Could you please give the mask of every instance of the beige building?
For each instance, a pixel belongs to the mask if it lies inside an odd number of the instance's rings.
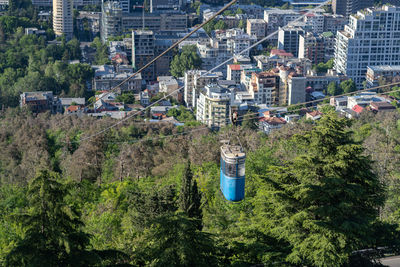
[[[209,84],[201,91],[197,100],[196,119],[211,128],[216,128],[218,129],[227,125],[230,123],[229,117],[230,115],[230,92],[227,90],[216,84]]]
[[[267,27],[265,20],[261,19],[248,19],[247,22],[247,26],[246,31],[248,35],[252,36],[256,36],[258,40],[259,40],[265,37],[266,35],[266,25]]]
[[[58,36],[65,35],[67,39],[72,39],[73,33],[73,0],[53,0],[53,29],[56,35]]]

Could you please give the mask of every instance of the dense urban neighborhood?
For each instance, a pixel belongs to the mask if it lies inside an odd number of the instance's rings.
[[[0,266],[325,266],[400,266],[400,39],[400,0],[238,0],[226,1],[204,0],[0,0]]]

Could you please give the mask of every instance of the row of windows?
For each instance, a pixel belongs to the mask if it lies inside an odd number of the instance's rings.
[[[231,177],[243,177],[245,174],[245,163],[235,164],[228,163],[223,160],[221,160],[221,167],[222,171],[226,176]]]

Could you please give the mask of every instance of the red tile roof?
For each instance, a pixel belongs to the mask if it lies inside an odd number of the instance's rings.
[[[241,69],[241,65],[239,64],[230,64],[229,67],[231,70],[236,71],[240,71]]]
[[[276,117],[265,117],[258,120],[261,122],[265,122],[271,125],[273,125],[286,124],[286,120],[282,118]]]
[[[291,53],[284,51],[286,50],[278,49],[272,49],[270,55],[271,53],[271,56],[275,55],[280,56],[293,57],[295,56]]]
[[[352,109],[353,111],[357,113],[361,113],[362,112],[364,108],[358,105],[355,105]]]
[[[307,114],[313,117],[320,116],[323,114],[319,111],[317,110],[313,110],[315,111],[307,112]]]
[[[73,105],[69,106],[66,110],[69,112],[75,112],[79,110],[80,108],[80,106],[78,105]]]

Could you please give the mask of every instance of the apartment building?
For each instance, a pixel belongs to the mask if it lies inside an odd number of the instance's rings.
[[[372,7],[374,6],[374,0],[333,0],[332,3],[332,7],[334,14],[339,14],[344,16],[348,18],[350,15],[354,14],[358,11],[365,8]]]
[[[335,34],[336,34],[337,31],[342,30],[343,30],[348,21],[346,17],[342,15],[336,14],[331,14],[325,13],[324,15],[323,13],[324,19],[324,32],[331,32]]]
[[[259,40],[265,37],[266,35],[266,28],[267,24],[266,24],[265,20],[261,19],[247,19],[246,32],[248,35],[253,36],[254,36]]]
[[[324,32],[324,23],[325,19],[324,15],[317,13],[308,13],[304,18],[304,22],[310,26],[312,30],[313,33],[319,34],[323,32]]]
[[[65,35],[67,39],[67,40],[72,39],[73,33],[73,1],[71,0],[53,0],[53,27],[54,33],[58,36]]]
[[[20,95],[20,107],[27,107],[34,113],[39,113],[49,111],[53,114],[59,113],[63,113],[63,108],[61,102],[59,98],[53,95],[53,92],[49,91],[45,92],[25,92]]]
[[[299,44],[300,36],[305,34],[305,30],[301,27],[291,26],[283,28],[279,28],[278,39],[278,49],[282,49],[294,55],[294,57],[298,57],[299,55]]]
[[[101,0],[73,0],[73,7],[76,8],[81,8],[85,6],[92,5],[99,5],[101,4]],[[42,8],[47,9],[51,8],[52,6],[52,0],[32,0],[32,5],[35,7],[42,9]]]
[[[121,83],[121,82],[125,80],[133,74],[132,68],[123,68],[117,69],[111,65],[102,65],[98,66],[92,66],[95,72],[94,77],[92,82],[93,90],[97,91],[110,90]],[[140,93],[142,81],[141,73],[130,79],[119,88],[119,93],[130,91],[136,94]]]
[[[185,1],[181,0],[150,0],[150,12],[154,12],[157,10],[167,11],[170,10],[180,10],[183,6],[184,8]]]
[[[279,75],[272,71],[267,72],[252,73],[250,86],[249,87],[249,92],[252,96],[256,104],[264,104],[268,106],[279,104]]]
[[[208,84],[200,92],[199,97],[197,100],[196,119],[209,127],[214,129],[218,129],[227,125],[230,124],[230,100],[231,95],[228,90],[216,84]]]
[[[398,82],[400,82],[400,66],[391,66],[385,65],[383,66],[370,66],[367,68],[366,79],[367,83],[367,87],[373,87],[381,85],[393,83]]]
[[[267,34],[269,34],[276,31],[281,27],[283,27],[287,25],[291,22],[299,18],[301,15],[300,13],[294,10],[286,10],[278,9],[272,8],[274,9],[266,9],[264,12],[264,20],[266,21],[267,25]],[[273,39],[277,39],[276,35],[271,38]]]
[[[167,31],[183,32],[188,30],[188,15],[179,11],[165,13],[156,11],[152,13],[145,13],[144,15],[140,12],[124,13],[120,2],[113,1],[115,2],[106,2],[102,4],[101,25],[101,37],[104,43],[110,36],[119,36],[123,34],[131,33],[132,30],[137,30],[144,29],[156,32]]]
[[[241,82],[241,78],[242,72],[244,69],[254,69],[255,67],[254,65],[250,64],[231,64],[227,65],[227,80],[229,80],[234,81],[238,86]]]
[[[315,34],[308,32],[308,33],[301,35],[300,34],[299,43],[299,58],[306,58],[310,59],[313,64],[318,64],[324,62],[325,62],[325,46],[324,39],[321,37]]]
[[[217,84],[217,82],[220,77],[215,73],[208,73],[204,70],[189,70],[185,72],[184,79],[184,102],[187,107],[192,108],[196,108],[198,96],[199,97],[200,90],[201,90],[208,84]]]
[[[216,37],[210,38],[208,42],[201,42],[197,43],[198,52],[202,60],[202,67],[207,70],[210,70],[219,65],[225,62],[236,54],[240,53],[249,48],[252,44],[256,42],[256,36],[250,36],[240,29],[230,29],[225,31],[224,30],[216,31],[214,36]],[[225,65],[223,65],[213,71],[221,71],[226,77],[227,71]],[[249,57],[249,50],[245,53],[241,54],[241,55]]]
[[[396,66],[400,65],[400,7],[387,6],[376,8],[368,8],[362,12],[360,11],[355,15],[350,15],[349,23],[344,30],[337,33],[337,37],[335,53],[335,68],[338,73],[344,74],[355,81],[358,88],[362,88],[366,75],[368,66],[372,66],[387,65]]]
[[[135,70],[140,69],[153,59],[155,55],[154,52],[155,44],[154,35],[154,31],[137,30],[139,31],[132,31],[132,65]],[[142,73],[142,78],[148,81],[156,80],[155,73],[155,68],[153,63],[152,65],[145,69]]]

